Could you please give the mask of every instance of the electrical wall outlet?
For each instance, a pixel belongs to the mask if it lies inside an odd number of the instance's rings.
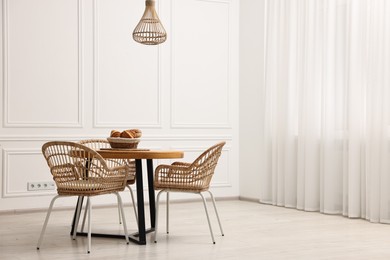
[[[43,181],[39,182],[39,181],[37,182],[28,182],[27,185],[27,190],[30,191],[50,190],[54,190],[55,189],[55,185],[54,181]]]

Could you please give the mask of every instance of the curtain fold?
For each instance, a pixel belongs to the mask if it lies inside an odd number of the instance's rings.
[[[341,214],[348,217],[364,218],[374,222],[390,223],[390,183],[389,150],[390,114],[390,12],[390,1],[386,0],[268,0],[266,9],[265,112],[265,162],[262,176],[260,202],[310,211],[318,211],[329,214]]]

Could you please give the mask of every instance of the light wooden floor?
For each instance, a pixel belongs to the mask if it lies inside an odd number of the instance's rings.
[[[202,204],[196,202],[171,204],[171,228],[169,236],[165,234],[165,215],[160,215],[161,226],[158,244],[151,243],[151,234],[147,235],[148,243],[145,247],[133,244],[126,245],[125,240],[100,238],[92,238],[92,251],[90,255],[86,254],[86,237],[79,237],[74,242],[69,235],[72,211],[53,211],[40,251],[36,251],[36,244],[46,212],[0,215],[0,259],[52,259],[56,260],[67,259],[116,259],[171,260],[176,259],[185,260],[228,259],[324,259],[390,259],[390,225],[374,224],[362,220],[312,213],[242,201],[217,201],[225,233],[224,238],[220,235],[215,215],[211,215],[217,244],[212,245]],[[117,222],[117,212],[115,208],[93,209],[93,230],[100,231],[121,232],[121,227]],[[131,208],[126,207],[129,229],[135,230],[134,217],[131,213]],[[163,206],[161,212],[165,212]],[[210,207],[210,213],[214,213]]]

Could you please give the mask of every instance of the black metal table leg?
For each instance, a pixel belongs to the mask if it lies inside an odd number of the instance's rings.
[[[138,238],[139,238],[138,242],[141,244],[146,244],[145,220],[144,206],[143,185],[142,167],[142,163],[141,159],[137,159],[135,160],[136,164],[136,179],[137,197],[138,217]]]
[[[129,235],[129,240],[137,244],[142,245],[146,245],[146,233],[153,232],[155,225],[155,195],[153,185],[153,166],[152,159],[147,160],[148,179],[149,193],[150,206],[151,224],[151,228],[145,229],[145,212],[144,205],[143,182],[142,167],[142,163],[141,159],[135,159],[136,167],[136,180],[137,196],[138,218],[138,232]],[[96,237],[119,238],[123,239],[125,235],[92,233],[91,236]],[[71,234],[78,230],[74,226],[76,222],[76,217],[77,206],[76,208],[75,215],[73,221]],[[87,232],[77,232],[77,236],[87,236]],[[82,203],[84,198],[79,196],[78,203]]]
[[[152,159],[147,159],[147,166],[148,182],[149,200],[150,214],[151,228],[155,228],[155,213],[156,209],[155,202],[154,180],[153,176],[154,174],[153,167],[153,163]]]

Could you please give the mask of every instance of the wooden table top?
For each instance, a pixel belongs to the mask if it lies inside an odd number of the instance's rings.
[[[158,150],[136,149],[132,150],[120,149],[105,149],[103,150],[97,150],[97,151],[103,158],[110,159],[165,159],[182,158],[184,157],[184,153],[183,151],[171,150]]]

